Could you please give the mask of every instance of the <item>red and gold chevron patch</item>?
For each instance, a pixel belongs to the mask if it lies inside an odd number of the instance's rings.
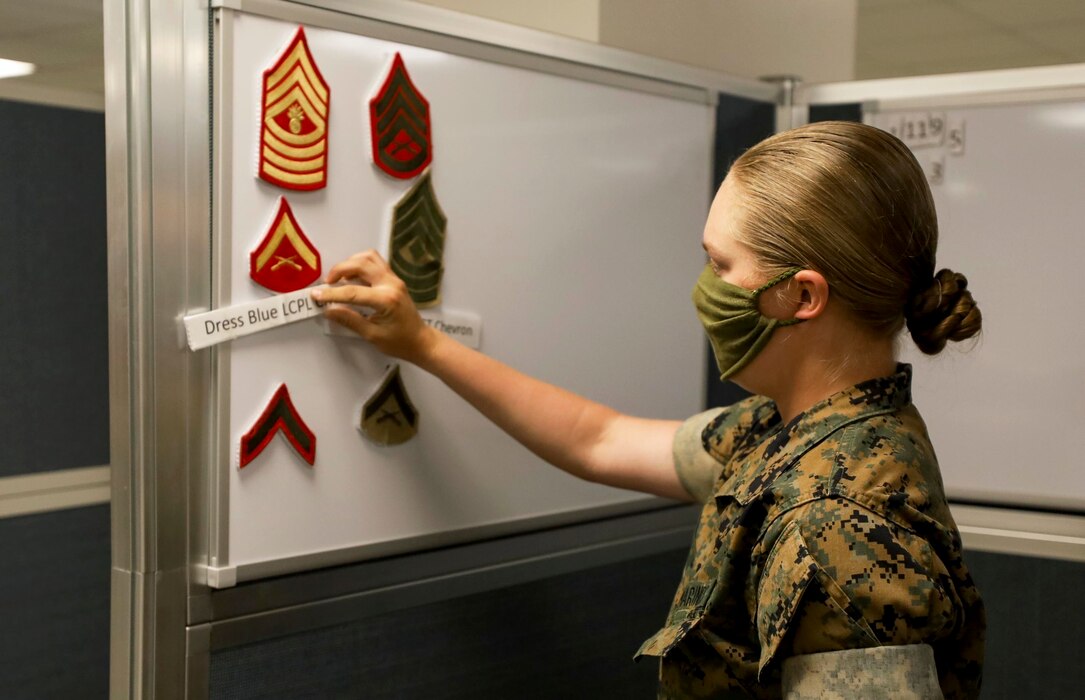
[[[304,233],[294,216],[288,202],[284,197],[280,197],[278,210],[265,236],[257,247],[250,255],[250,276],[254,281],[272,291],[284,293],[304,288],[318,279],[321,273],[321,261],[319,253]]]
[[[419,174],[428,166],[432,159],[429,104],[412,82],[400,55],[397,51],[390,71],[378,93],[370,102],[370,124],[372,148],[374,163],[387,174],[398,179],[409,179]]]
[[[281,384],[262,414],[252,427],[241,439],[239,468],[243,468],[255,459],[271,441],[277,432],[281,432],[298,453],[308,464],[313,465],[315,461],[316,445],[316,437],[301,418],[293,404],[285,384]]]
[[[262,97],[261,136],[258,176],[265,181],[291,190],[313,190],[325,187],[327,178],[327,143],[330,91],[311,55],[303,28],[299,27],[292,41],[275,64],[264,72]]]

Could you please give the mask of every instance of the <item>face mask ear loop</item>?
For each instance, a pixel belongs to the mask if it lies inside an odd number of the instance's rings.
[[[804,268],[798,267],[794,267],[785,271],[767,282],[760,287],[754,290],[754,295],[759,296],[765,291],[802,271]]]
[[[805,268],[794,267],[785,271],[767,282],[753,292],[753,297],[756,302],[764,292],[787,279],[792,277]],[[777,326],[787,326],[794,325],[803,321],[804,319],[791,318],[782,320],[774,319]]]

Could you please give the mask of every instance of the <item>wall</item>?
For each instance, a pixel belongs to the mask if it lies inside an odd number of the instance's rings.
[[[680,2],[657,0],[554,0],[544,3],[527,0],[417,0],[422,3],[601,44],[625,50],[754,79],[768,75],[797,74],[807,82],[843,81],[854,78],[858,0],[811,0],[799,3],[789,0],[684,0]]]
[[[600,0],[549,0],[542,2],[531,0],[416,0],[420,3],[552,33],[594,42],[599,40],[599,13]]]
[[[600,0],[599,42],[606,45],[751,78],[782,74],[796,74],[807,82],[852,80],[855,70],[856,0],[820,0],[801,2],[790,0],[688,0],[664,3],[657,0]]]

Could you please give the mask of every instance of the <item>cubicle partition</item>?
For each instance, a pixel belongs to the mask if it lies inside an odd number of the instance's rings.
[[[0,451],[0,547],[6,567],[0,579],[0,616],[5,622],[0,639],[0,697],[60,697],[75,686],[104,698],[108,685],[109,519],[109,452],[106,247],[104,121],[101,105],[57,94],[52,105],[13,98],[0,84],[0,130],[9,135],[0,146],[0,209],[0,244],[5,252],[0,268],[0,421],[6,428]]]

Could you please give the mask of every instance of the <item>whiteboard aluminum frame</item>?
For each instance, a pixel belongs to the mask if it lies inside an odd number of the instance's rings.
[[[808,106],[847,103],[860,103],[873,109],[903,109],[934,104],[960,106],[980,104],[1017,103],[1052,99],[1052,95],[1066,95],[1067,100],[1077,96],[1085,89],[1085,63],[1054,66],[1000,70],[804,85],[796,86],[795,101]]]
[[[627,88],[699,101],[702,97],[688,90],[699,90],[708,104],[714,104],[719,92],[772,103],[779,101],[780,87],[774,83],[732,76],[610,47],[431,6],[397,0],[211,0],[212,9],[226,9],[365,35],[385,40],[419,45],[458,55]],[[421,45],[417,39],[424,36],[426,43]]]

